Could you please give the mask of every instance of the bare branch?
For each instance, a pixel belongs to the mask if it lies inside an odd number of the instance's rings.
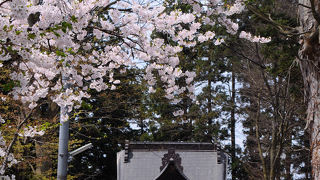
[[[6,0],[0,3],[0,8],[4,3],[12,1],[10,0]]]
[[[247,5],[247,8],[256,15],[262,19],[266,21],[272,25],[279,30],[279,32],[285,35],[292,36],[302,35],[301,34],[297,29],[292,27],[281,24],[272,19],[270,14],[267,15],[260,11],[256,8],[250,5]]]
[[[318,24],[320,24],[320,16],[318,12],[316,12],[314,1],[315,0],[310,0],[311,7],[312,13],[314,17]]]
[[[298,6],[300,6],[310,9],[312,8],[310,7],[300,3],[298,3]]]
[[[255,121],[255,126],[256,136],[258,148],[260,159],[262,162],[263,171],[264,179],[267,179],[267,169],[265,159],[264,159],[261,145],[260,141],[259,130],[258,122],[260,118],[260,92],[258,95],[258,107],[256,116]]]
[[[266,66],[263,64],[261,64],[250,58],[244,55],[244,54],[237,51],[232,48],[232,47],[225,44],[221,44],[223,45],[230,49],[233,53],[235,53],[240,56],[256,65],[263,69],[266,69]]]
[[[11,141],[7,149],[6,150],[5,154],[4,159],[0,168],[0,171],[4,172],[5,168],[6,170],[8,159],[9,153],[10,153],[18,137],[18,134],[23,125],[30,119],[32,114],[33,114],[34,111],[37,107],[33,109],[32,109],[27,116],[26,115],[24,119],[17,127],[17,129],[12,140]]]

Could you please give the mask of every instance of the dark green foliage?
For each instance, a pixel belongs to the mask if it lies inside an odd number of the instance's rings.
[[[137,85],[137,81],[135,77],[139,72],[139,70],[130,70],[124,74],[120,74],[116,75],[117,79],[121,80],[121,85],[114,91],[109,90],[101,92],[91,91],[91,98],[82,103],[81,109],[74,119],[71,130],[71,138],[79,142],[74,144],[70,147],[70,151],[90,142],[91,142],[94,147],[72,158],[69,169],[69,173],[77,179],[116,179],[116,153],[123,149],[123,144],[126,139],[130,140],[134,140],[138,132],[132,130],[128,122],[133,119],[140,116],[139,108],[143,94],[141,94],[141,86]]]

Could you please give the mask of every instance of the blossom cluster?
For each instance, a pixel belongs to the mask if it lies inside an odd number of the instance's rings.
[[[252,42],[263,43],[267,43],[271,41],[271,38],[267,38],[258,36],[254,36],[250,33],[243,31],[242,30],[239,36],[241,38],[246,39]]]
[[[134,60],[138,59],[143,61],[147,64],[145,78],[150,86],[150,92],[154,91],[153,87],[156,82],[155,73],[159,75],[166,89],[166,97],[177,103],[176,97],[187,90],[191,97],[194,90],[192,86],[190,72],[184,72],[178,67],[179,61],[177,54],[185,47],[192,47],[198,42],[213,41],[216,46],[224,42],[223,37],[216,37],[215,32],[208,31],[203,34],[199,33],[201,25],[197,17],[205,12],[204,22],[208,24],[214,24],[218,23],[225,27],[228,33],[236,34],[238,30],[238,24],[232,21],[229,16],[241,12],[244,8],[242,1],[238,0],[232,5],[227,8],[221,6],[222,1],[212,0],[205,4],[201,1],[185,1],[193,6],[193,11],[189,13],[183,13],[177,9],[166,14],[164,5],[140,4],[136,0],[124,1],[104,1],[88,0],[84,1],[76,0],[70,2],[62,0],[55,1],[49,0],[44,0],[39,3],[22,0],[12,0],[2,4],[0,8],[0,30],[0,56],[1,61],[12,61],[12,66],[16,67],[17,71],[11,74],[11,78],[20,84],[11,91],[15,100],[19,99],[31,109],[35,108],[39,100],[48,96],[61,107],[67,107],[69,113],[73,108],[78,108],[82,98],[89,98],[88,89],[94,89],[98,91],[109,89],[114,90],[120,81],[114,78],[113,74],[116,69],[124,69],[135,65]],[[240,37],[253,41],[265,42],[269,39],[252,36],[241,31]],[[176,43],[167,43],[163,38],[151,38],[152,32],[160,32]],[[180,78],[185,78],[187,87],[179,87],[175,81]],[[218,18],[207,18],[214,13]],[[117,43],[114,43],[114,39],[118,39]]]
[[[178,87],[175,82],[179,78],[186,76],[177,66],[180,62],[177,53],[181,51],[183,46],[189,47],[196,44],[196,40],[205,41],[214,38],[214,32],[208,32],[197,38],[198,30],[201,24],[195,21],[195,14],[175,11],[168,14],[163,12],[166,7],[140,4],[133,0],[129,2],[123,1],[97,1],[93,0],[68,2],[44,0],[41,4],[34,4],[30,1],[18,0],[12,0],[1,5],[0,12],[1,29],[0,36],[1,61],[12,60],[12,66],[19,70],[11,74],[12,80],[20,83],[12,90],[13,99],[20,100],[31,109],[35,108],[39,100],[48,96],[61,107],[67,107],[68,111],[78,107],[82,99],[90,97],[86,90],[93,89],[100,91],[108,89],[114,90],[120,81],[113,78],[114,70],[134,66],[134,59],[138,58],[146,62],[147,68],[145,77],[151,87],[155,84],[154,71],[159,74],[167,89],[167,97],[173,100],[176,95],[188,89],[192,91],[192,87]],[[169,45],[159,38],[153,39],[149,37],[153,31],[164,33],[177,43],[176,45]],[[111,43],[104,45],[99,45],[99,43],[107,42],[118,37],[119,43]],[[185,29],[180,24],[188,24],[190,28]]]
[[[44,133],[44,130],[40,130],[40,131],[37,130],[37,126],[33,127],[30,126],[23,129],[25,130],[23,130],[24,132],[23,134],[19,133],[19,136],[28,137],[33,137],[37,135],[40,136],[44,135],[45,131]]]

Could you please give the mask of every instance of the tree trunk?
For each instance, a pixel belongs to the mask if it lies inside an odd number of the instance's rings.
[[[285,163],[285,179],[288,180],[292,180],[291,168],[292,160],[292,153],[290,148],[287,148],[285,152],[286,153],[285,156],[286,154]],[[289,143],[288,147],[291,147],[292,145],[292,136],[289,136],[288,143]]]
[[[299,6],[299,17],[301,28],[301,33],[305,33],[301,42],[301,48],[299,51],[299,60],[300,66],[304,81],[305,87],[305,92],[308,103],[307,116],[307,127],[310,127],[311,133],[311,145],[312,165],[312,169],[313,179],[320,179],[320,137],[319,133],[320,125],[320,105],[319,107],[320,99],[320,71],[319,67],[320,59],[319,31],[319,25],[320,17],[319,10],[320,4],[319,0],[299,0],[299,3],[305,6]]]
[[[319,134],[320,126],[320,110],[319,106],[320,100],[319,92],[320,94],[319,88],[320,84],[319,83],[319,79],[315,80],[314,78],[314,82],[311,83],[310,92],[312,96],[311,97],[309,101],[307,113],[307,121],[310,122],[311,134],[311,147],[310,147],[312,159],[312,169],[313,179],[320,179],[320,138]]]

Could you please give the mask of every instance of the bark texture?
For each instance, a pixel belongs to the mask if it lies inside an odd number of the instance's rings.
[[[320,59],[319,31],[319,22],[320,17],[319,10],[320,5],[319,0],[299,0],[300,5],[299,8],[299,18],[301,27],[300,30],[303,34],[301,37],[301,48],[299,51],[299,58],[300,66],[304,81],[305,87],[305,92],[308,104],[307,115],[307,126],[310,127],[311,133],[311,145],[312,165],[312,169],[313,179],[320,179],[320,123],[320,71],[319,67]]]

